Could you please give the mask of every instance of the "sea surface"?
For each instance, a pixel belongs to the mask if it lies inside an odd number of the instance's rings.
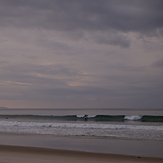
[[[87,136],[91,137],[108,138],[116,138],[134,140],[142,140],[163,141],[163,109],[124,109],[104,109],[100,108],[96,109],[75,109],[68,108],[70,109],[0,109],[0,133],[26,134],[52,135],[59,136]]]

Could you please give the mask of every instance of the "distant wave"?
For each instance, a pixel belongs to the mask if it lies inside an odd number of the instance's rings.
[[[106,121],[107,122],[112,121],[117,122],[132,121],[149,122],[163,122],[163,116],[156,116],[142,115],[144,116],[136,115],[130,115],[132,116],[124,115],[73,115],[57,116],[51,115],[47,116],[39,115],[0,115],[0,119],[28,119],[26,120],[35,119],[45,120],[68,121],[97,121],[102,122]]]

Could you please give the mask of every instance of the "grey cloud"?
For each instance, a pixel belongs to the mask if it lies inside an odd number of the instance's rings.
[[[72,78],[75,78],[76,76],[80,76],[81,74],[75,70],[71,68],[68,68],[64,66],[60,65],[49,65],[45,66],[37,65],[25,65],[19,64],[21,65],[9,65],[11,66],[5,65],[0,65],[1,70],[3,70],[1,73],[1,81],[9,81],[26,83],[31,85],[30,87],[34,87],[32,85],[37,86],[38,87],[43,84],[50,85],[54,85],[57,87],[65,86],[65,82],[66,82]],[[60,78],[57,77],[60,76]]]
[[[51,107],[57,103],[64,107],[63,98],[69,106],[75,105],[80,107],[85,106],[103,106],[107,107],[112,106],[130,106],[134,107],[139,106],[151,106],[149,104],[158,102],[156,106],[162,107],[162,85],[163,81],[162,74],[163,61],[160,59],[162,55],[162,49],[161,42],[163,38],[163,13],[162,8],[163,4],[163,0],[29,0],[25,1],[21,0],[0,0],[0,24],[1,34],[0,69],[0,100],[10,100],[5,103],[15,103],[11,100],[23,100],[27,102],[30,107],[31,100],[35,105],[41,106],[41,102],[46,104],[51,103]],[[101,104],[96,100],[101,98]],[[74,55],[66,55],[68,54],[76,54]]]
[[[27,1],[13,0],[12,1],[6,0],[2,0],[0,3],[0,11],[1,27],[6,27],[31,28],[42,29],[54,31],[54,30],[61,31],[66,34],[72,39],[85,39],[85,36],[89,36],[91,40],[95,41],[96,43],[112,45],[119,46],[124,48],[128,48],[131,43],[130,39],[124,36],[119,33],[125,33],[133,31],[150,36],[151,34],[155,36],[160,36],[163,26],[163,15],[162,8],[163,4],[162,0],[157,0],[153,2],[153,0],[120,0],[122,1],[114,0],[95,0],[91,1],[81,0],[71,0],[67,1],[53,0],[31,0]],[[50,43],[50,41],[47,43],[42,40],[44,42],[44,46],[48,46],[66,49],[69,49],[69,47],[60,43],[56,41]],[[100,31],[97,38],[97,35],[93,36],[94,33],[98,33]],[[117,35],[117,31],[119,34]]]
[[[16,65],[0,64],[0,99],[3,100],[29,100],[36,99],[43,100],[42,96],[44,97],[43,95],[37,94],[37,90],[42,89],[43,86],[46,89],[66,87],[66,81],[70,79],[69,78],[73,76],[73,79],[77,73],[75,70],[66,68],[66,67],[59,65],[40,66],[38,65],[24,65],[20,64]],[[58,76],[60,77],[62,78],[58,78]]]
[[[128,48],[130,46],[131,42],[131,41],[128,37],[121,33],[114,30],[111,30],[106,32],[102,31],[82,31],[84,32],[80,31],[75,31],[71,32],[73,31],[66,32],[66,35],[69,37],[78,41],[80,39],[85,40],[83,41],[87,41],[89,40],[93,41],[98,44],[111,45],[119,46],[123,48]]]
[[[135,105],[139,106],[138,101],[142,101],[144,100],[146,102],[148,101],[148,104],[145,105],[149,105],[149,103],[152,103],[157,100],[159,102],[162,97],[163,93],[159,90],[162,90],[162,87],[150,87],[152,86],[143,87],[139,85],[131,84],[133,85],[123,86],[117,86],[116,88],[112,87],[111,88],[97,87],[78,87],[64,88],[66,89],[61,88],[41,89],[37,90],[41,95],[45,95],[46,98],[53,98],[55,99],[60,97],[60,99],[67,98],[81,99],[82,100],[84,98],[102,98],[105,102],[106,98],[108,100],[111,98],[124,98],[128,104],[131,99],[134,103],[137,100],[139,100],[133,105],[137,106]],[[152,100],[149,101],[149,98],[150,99]]]
[[[153,64],[153,66],[158,67],[162,67],[163,69],[163,60],[160,60],[156,62]]]
[[[106,34],[108,33],[103,34],[105,33],[101,33],[97,34],[97,33],[92,34],[92,37],[97,43],[104,44],[117,45],[121,47],[128,48],[130,45],[130,41],[127,37],[120,34],[117,34],[117,32],[112,32],[114,33],[109,32],[111,33]]]
[[[163,4],[162,0],[155,0],[157,1],[149,0],[124,0],[120,1],[116,0],[96,0],[92,1],[80,0],[71,0],[67,1],[53,0],[41,0],[23,1],[17,1],[19,0],[8,1],[4,0],[0,2],[1,6],[1,18],[4,24],[7,24],[7,20],[14,25],[23,26],[35,26],[43,28],[55,29],[60,30],[97,30],[108,30],[113,29],[121,31],[132,31],[143,32],[158,29],[163,27],[163,15],[162,8]]]
[[[42,92],[50,95],[63,96],[93,96],[91,95],[96,96],[106,96],[106,95],[110,96],[108,95],[113,96],[115,93],[115,91],[111,89],[100,88],[94,87],[79,87],[75,88],[71,87],[72,88],[61,89],[63,88],[59,89],[53,89],[47,90],[49,89],[43,90],[41,90]]]
[[[112,67],[116,69],[120,69],[121,71],[132,72],[132,73],[137,72],[141,72],[145,71],[146,67],[140,66],[134,66],[120,65],[116,65],[116,64],[113,66]]]

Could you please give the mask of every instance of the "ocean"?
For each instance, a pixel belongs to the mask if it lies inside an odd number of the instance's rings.
[[[77,108],[61,109],[9,109],[0,109],[0,145],[19,146],[23,146],[43,148],[90,152],[97,153],[115,154],[122,155],[130,155],[140,157],[152,157],[163,158],[163,109],[124,109],[126,108],[118,109],[104,109],[100,108],[94,109],[79,109]]]
[[[0,109],[0,133],[28,134],[46,135],[63,136],[84,136],[104,138],[114,138],[136,140],[144,140],[163,141],[163,109],[124,109],[104,109],[100,108],[96,109],[75,109],[67,108],[65,109]]]

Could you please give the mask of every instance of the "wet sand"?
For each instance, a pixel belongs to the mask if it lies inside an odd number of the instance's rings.
[[[65,150],[59,150],[42,148],[13,146],[0,145],[0,163],[46,163],[50,163],[54,162],[59,163],[70,163],[74,161],[76,163],[103,163],[162,163],[163,159],[159,158],[150,158],[142,157],[130,156],[116,155],[97,153],[84,152]]]
[[[133,156],[144,157],[163,158],[163,141],[154,141],[132,140],[127,140],[107,138],[87,137],[68,136],[66,137],[50,135],[42,135],[12,134],[0,133],[0,145],[15,146],[35,147],[39,148],[56,149],[61,150],[80,151],[94,153],[111,154],[122,155]]]

